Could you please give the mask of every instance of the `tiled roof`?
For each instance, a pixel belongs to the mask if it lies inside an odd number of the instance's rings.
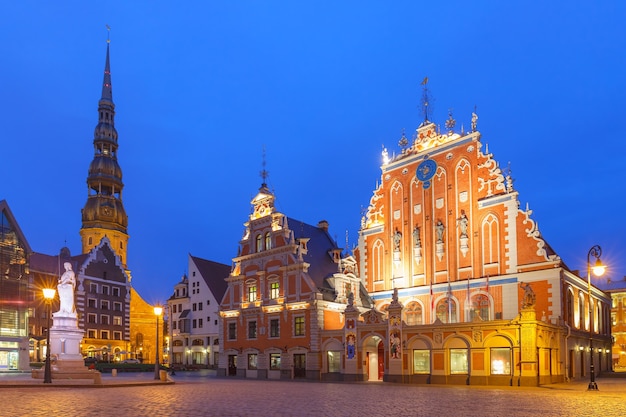
[[[225,280],[230,274],[231,266],[212,261],[190,255],[190,256],[216,300],[221,301],[227,288],[227,284]]]
[[[303,238],[309,238],[307,246],[308,250],[307,254],[303,256],[304,261],[310,264],[308,273],[321,291],[330,290],[334,295],[334,291],[329,285],[326,279],[327,278],[338,271],[338,265],[334,262],[331,250],[339,249],[337,245],[326,230],[288,217],[288,225],[290,230],[292,230],[296,239]]]

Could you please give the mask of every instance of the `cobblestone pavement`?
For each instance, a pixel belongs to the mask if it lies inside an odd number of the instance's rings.
[[[22,387],[0,390],[0,416],[7,416],[182,416],[343,416],[514,416],[623,416],[626,412],[626,379],[608,380],[598,378],[599,392],[586,392],[586,382],[531,388],[519,387],[418,386],[378,383],[325,383],[290,381],[260,381],[209,377],[203,374],[178,372],[175,384],[113,386],[98,388],[92,386],[72,387],[59,385],[42,388]],[[131,376],[127,381],[139,381],[142,376]],[[149,380],[150,374],[143,378]]]

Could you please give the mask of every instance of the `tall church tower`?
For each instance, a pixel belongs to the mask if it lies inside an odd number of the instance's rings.
[[[87,178],[88,192],[88,199],[82,211],[82,226],[80,232],[82,243],[82,253],[87,253],[93,248],[98,245],[103,237],[107,236],[111,243],[112,248],[120,258],[125,269],[127,264],[127,243],[129,237],[127,231],[128,219],[122,201],[123,184],[122,179],[122,171],[117,160],[118,136],[114,125],[115,107],[112,97],[112,92],[109,53],[110,42],[107,38],[107,45],[103,84],[101,97],[98,104],[98,122],[94,134],[94,157],[90,165]]]

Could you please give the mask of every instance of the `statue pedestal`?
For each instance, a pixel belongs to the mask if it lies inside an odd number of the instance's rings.
[[[80,343],[85,332],[78,328],[78,319],[74,316],[59,316],[57,312],[53,317],[53,325],[50,331],[50,346],[52,379],[93,379],[95,384],[102,384],[100,371],[90,370],[85,366],[83,357],[80,351]],[[44,378],[44,369],[40,370],[34,370],[32,374],[33,378]]]
[[[53,325],[50,331],[51,354],[56,355],[57,362],[66,361],[79,361],[84,368],[83,357],[80,351],[80,343],[84,335],[84,331],[78,328],[78,317],[70,317],[53,315]]]

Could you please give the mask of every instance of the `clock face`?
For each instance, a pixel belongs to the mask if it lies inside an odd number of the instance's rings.
[[[107,216],[111,216],[112,214],[112,209],[109,207],[103,207],[102,210],[103,215]]]
[[[437,165],[435,161],[430,159],[427,159],[421,163],[417,168],[416,172],[416,176],[418,180],[425,182],[429,181],[436,173]]]

